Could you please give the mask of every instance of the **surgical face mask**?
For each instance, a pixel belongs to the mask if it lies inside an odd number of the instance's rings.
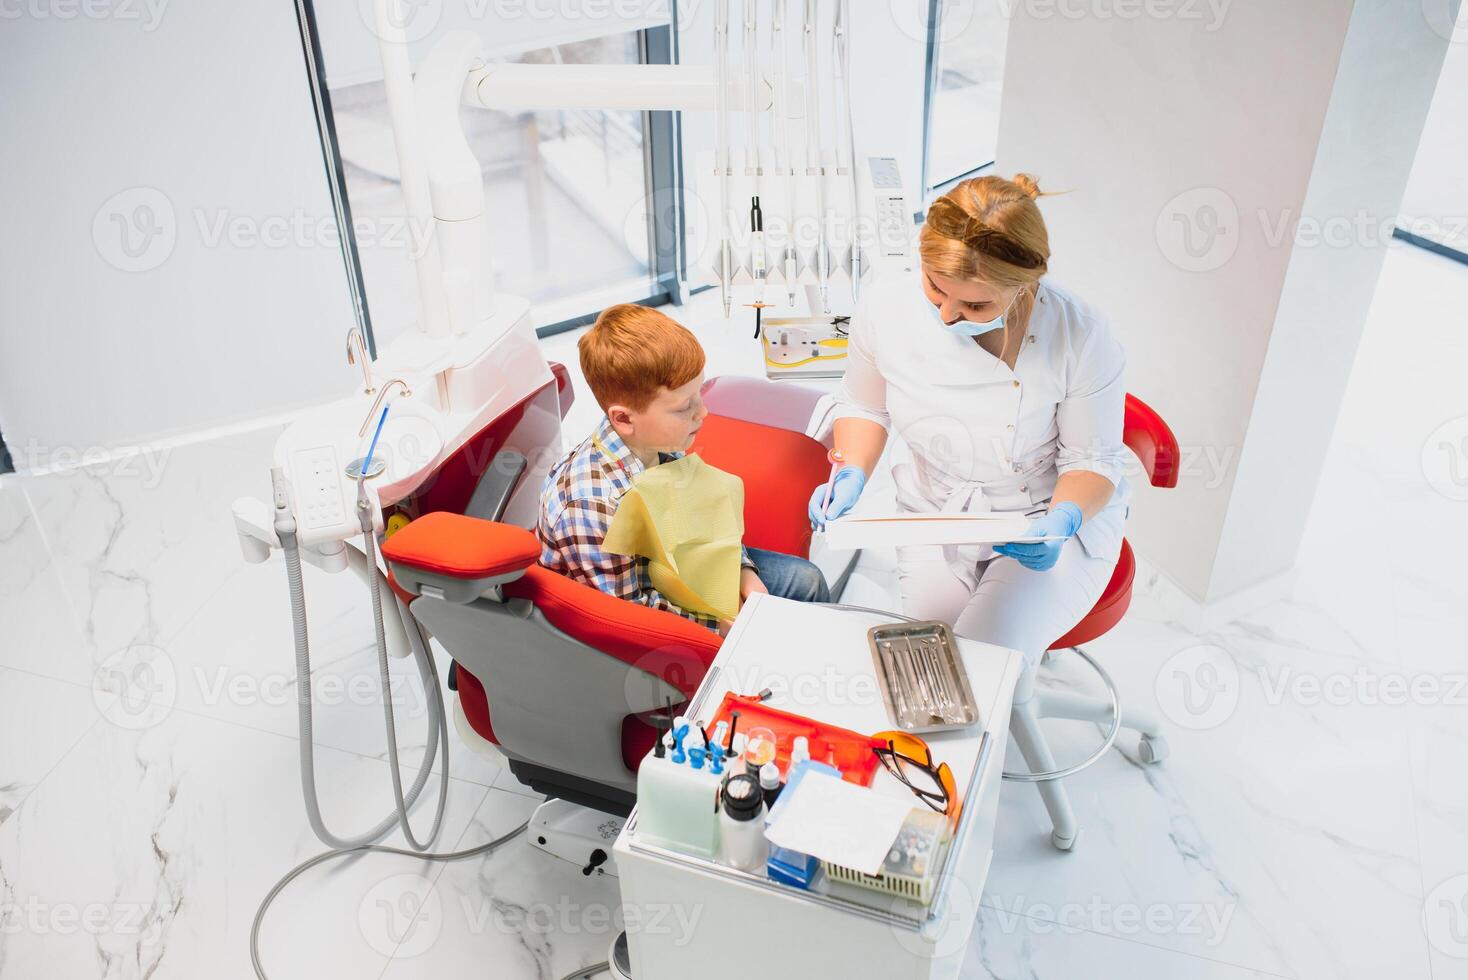
[[[944,329],[961,336],[975,337],[1004,327],[1007,314],[1014,304],[1014,300],[1011,300],[1010,306],[1003,312],[990,321],[979,323],[972,322],[962,318],[951,324],[943,320],[941,308],[937,306],[931,306],[931,312],[934,318]]]

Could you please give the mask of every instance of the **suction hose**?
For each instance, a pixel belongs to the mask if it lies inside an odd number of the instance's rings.
[[[423,686],[429,713],[428,737],[419,771],[407,793],[403,794],[378,577],[370,514],[365,515],[364,548],[372,599],[390,766],[396,810],[367,831],[352,837],[339,837],[326,827],[319,803],[314,763],[313,714],[309,636],[296,525],[284,488],[284,476],[278,468],[272,471],[275,503],[275,529],[285,556],[294,629],[301,782],[308,819],[314,833],[328,846],[339,849],[355,848],[376,842],[396,827],[403,829],[407,842],[417,851],[429,846],[418,842],[409,829],[408,811],[415,805],[429,777],[440,744],[443,752],[437,812],[427,840],[431,842],[439,832],[444,812],[448,779],[448,744],[447,724],[436,666],[412,614],[407,615],[408,635]],[[366,494],[359,489],[359,512]]]
[[[363,532],[363,546],[372,601],[389,759],[389,772],[393,788],[397,821],[408,844],[414,851],[425,851],[438,836],[444,817],[448,786],[448,727],[436,665],[415,618],[405,608],[408,638],[420,670],[429,710],[429,726],[424,759],[409,800],[404,797],[396,735],[395,716],[391,694],[389,664],[377,566],[372,514],[363,481],[359,480],[357,506]],[[425,781],[433,763],[435,735],[442,752],[438,801],[432,826],[425,840],[420,843],[413,833],[407,813]]]
[[[438,836],[443,822],[448,784],[448,725],[439,678],[426,635],[409,610],[396,597],[429,706],[429,736],[419,771],[407,794],[403,792],[392,703],[387,650],[371,512],[363,486],[359,480],[357,507],[363,531],[365,566],[371,593],[391,773],[396,809],[373,828],[354,838],[340,838],[326,828],[320,809],[315,783],[309,642],[296,523],[290,509],[281,469],[272,469],[275,510],[275,529],[285,555],[293,618],[297,676],[302,788],[309,821],[315,834],[332,849],[298,864],[275,884],[257,908],[250,934],[251,963],[258,979],[268,980],[260,958],[259,937],[266,912],[284,888],[311,868],[335,858],[362,853],[387,853],[437,861],[460,860],[489,852],[525,831],[528,821],[505,834],[479,846],[445,853],[425,853],[426,847]],[[407,814],[419,797],[431,771],[436,751],[441,744],[443,755],[437,809],[427,841],[421,844],[412,833]],[[398,825],[412,849],[395,848],[374,843]],[[607,969],[607,963],[599,963],[570,974],[565,980],[580,980]]]

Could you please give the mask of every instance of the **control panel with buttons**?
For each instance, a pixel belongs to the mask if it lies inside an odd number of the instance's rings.
[[[912,213],[904,195],[896,158],[887,157],[868,157],[868,165],[874,198],[874,210],[877,224],[878,254],[883,257],[903,257],[909,254],[913,223]]]
[[[334,448],[328,445],[297,450],[292,456],[293,488],[295,492],[298,518],[304,531],[316,531],[340,524],[345,520],[346,513],[342,497],[342,475]]]

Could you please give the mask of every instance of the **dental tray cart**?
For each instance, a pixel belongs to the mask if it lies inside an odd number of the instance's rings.
[[[698,857],[678,853],[639,839],[635,808],[614,846],[634,977],[638,980],[746,980],[752,964],[738,950],[759,956],[759,974],[768,978],[880,977],[884,980],[956,979],[968,945],[990,861],[1012,696],[1023,660],[1016,652],[960,638],[957,642],[981,721],[971,728],[925,736],[936,761],[949,763],[963,799],[963,809],[928,904],[818,875],[809,892]],[[748,695],[768,686],[774,693],[766,704],[862,734],[895,728],[876,681],[867,630],[895,620],[872,612],[804,604],[755,593],[747,602],[685,713],[707,724],[730,690]],[[872,790],[916,801],[907,788],[883,770],[872,781]]]

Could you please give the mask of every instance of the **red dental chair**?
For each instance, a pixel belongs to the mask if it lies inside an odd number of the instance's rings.
[[[382,548],[394,586],[420,623],[451,652],[462,717],[475,735],[499,746],[514,776],[540,793],[622,816],[635,802],[636,770],[659,734],[655,719],[664,720],[690,699],[720,646],[721,636],[680,616],[617,599],[539,566],[540,545],[533,531],[500,520],[513,487],[485,493],[483,476],[470,495],[470,481],[456,476],[417,501],[420,515],[387,539]],[[708,462],[744,479],[746,544],[807,557],[812,536],[805,509],[810,489],[828,477],[826,449],[803,431],[821,394],[807,389],[750,379],[727,378],[711,381],[703,393],[710,411],[692,447]],[[496,459],[484,472],[503,483],[523,482],[515,459],[529,454],[512,433],[477,447],[476,457]],[[557,364],[557,397],[531,396],[562,414],[569,403],[568,378]],[[525,489],[538,501],[540,484]],[[457,474],[456,459],[443,469]]]

